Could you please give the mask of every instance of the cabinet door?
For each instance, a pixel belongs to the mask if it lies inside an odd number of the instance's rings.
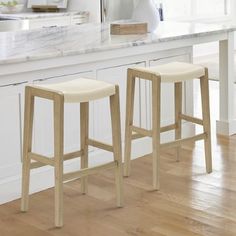
[[[48,156],[53,156],[54,150],[53,143],[54,145],[53,120],[53,102],[49,100],[37,98],[35,104],[34,130],[34,136],[33,151],[40,154]],[[71,104],[65,102],[64,131],[64,152],[66,153],[79,150],[80,148],[80,105],[75,103]],[[92,78],[92,72],[84,72],[76,74],[58,77],[37,81],[34,83],[53,83],[62,82],[74,79],[78,79],[80,77],[85,77]],[[92,112],[93,108],[93,104],[90,104],[90,133],[93,134],[93,117]]]
[[[97,73],[97,79],[100,80],[119,85],[120,91],[120,103],[121,117],[121,121],[122,141],[124,138],[125,124],[126,102],[126,93],[127,71],[128,67],[145,66],[145,63],[141,62],[140,63],[120,66],[98,70]],[[110,113],[109,98],[105,98],[95,102],[95,115],[94,113],[95,119],[95,138],[104,142],[110,143],[112,142],[111,137],[111,122]],[[134,122],[136,125],[140,125],[141,120],[141,116],[140,109],[141,98],[146,96],[143,94],[141,94],[140,87],[140,81],[136,83],[135,99]]]
[[[21,145],[22,141],[21,122],[21,107],[22,97],[23,85],[8,85],[10,86],[0,87],[0,108],[1,112],[0,119],[0,138],[1,142],[0,149],[0,179],[6,178],[10,176],[14,176],[19,174],[21,170]]]

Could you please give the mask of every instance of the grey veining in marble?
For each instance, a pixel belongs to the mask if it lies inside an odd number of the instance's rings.
[[[87,53],[98,52],[117,49],[126,48],[172,41],[183,39],[199,37],[202,35],[213,35],[236,30],[236,27],[227,25],[213,24],[183,23],[163,22],[155,32],[143,35],[115,36],[110,36],[109,29],[109,24],[86,24],[78,26],[71,26],[50,28],[46,28],[35,30],[0,33],[0,64],[15,63],[50,58],[60,57],[74,55],[79,55]]]
[[[3,18],[19,19],[22,20],[34,19],[51,18],[58,17],[69,16],[84,17],[88,17],[89,13],[90,12],[84,11],[72,11],[68,12],[64,12],[48,13],[43,13],[25,12],[25,13],[23,12],[15,14],[0,14],[0,17]]]

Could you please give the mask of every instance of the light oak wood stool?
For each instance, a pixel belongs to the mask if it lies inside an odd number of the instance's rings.
[[[209,98],[208,69],[201,66],[186,63],[175,62],[167,64],[153,67],[141,68],[128,68],[127,89],[126,119],[125,142],[125,152],[124,156],[125,160],[124,172],[124,176],[129,176],[130,174],[131,146],[132,140],[145,137],[152,137],[152,145],[153,153],[152,151],[153,165],[153,186],[154,190],[158,190],[160,186],[159,174],[160,170],[160,151],[165,148],[176,148],[177,160],[179,159],[181,145],[188,142],[193,142],[204,139],[205,148],[205,161],[207,174],[212,172],[211,136],[210,121]],[[135,84],[136,77],[137,78],[151,81],[152,87],[152,130],[144,129],[133,125],[134,102]],[[185,81],[194,79],[199,78],[201,87],[202,113],[202,119],[186,115],[182,113],[182,83]],[[175,123],[161,128],[161,83],[175,83]],[[181,138],[181,128],[182,120],[194,123],[203,126],[203,133],[185,139]],[[175,130],[175,141],[161,144],[160,139],[160,135],[162,132],[166,132],[171,130]]]
[[[122,164],[121,141],[120,118],[119,87],[105,82],[82,78],[62,83],[51,84],[31,86],[26,86],[25,93],[25,105],[24,128],[23,157],[22,190],[21,210],[24,212],[28,211],[29,198],[30,169],[38,168],[43,166],[50,165],[54,167],[55,173],[55,225],[59,227],[63,226],[63,182],[77,178],[81,178],[81,186],[83,194],[87,192],[87,176],[107,169],[115,169],[116,184],[117,206],[122,208],[123,202],[123,187]],[[51,158],[32,152],[32,133],[33,127],[34,105],[35,96],[36,97],[52,100],[54,105],[54,157]],[[106,97],[110,97],[110,103],[112,130],[112,137],[113,145],[109,145],[89,138],[89,101]],[[81,150],[72,153],[64,154],[64,103],[80,103],[80,120]],[[109,151],[114,153],[114,161],[106,164],[90,168],[88,166],[88,145]],[[81,170],[64,174],[63,171],[63,162],[77,157],[81,157]]]

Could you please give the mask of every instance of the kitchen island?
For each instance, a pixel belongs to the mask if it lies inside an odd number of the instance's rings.
[[[121,93],[121,108],[122,134],[124,138],[126,75],[127,68],[138,66],[152,66],[173,61],[179,61],[192,62],[192,45],[215,41],[219,41],[220,53],[220,118],[217,124],[217,132],[222,134],[229,135],[236,133],[236,121],[234,115],[233,68],[234,32],[236,27],[227,25],[163,22],[155,33],[143,35],[110,36],[108,24],[88,24],[77,26],[46,28],[35,30],[0,33],[0,107],[1,111],[0,124],[1,131],[0,136],[1,141],[0,158],[0,199],[1,203],[20,197],[22,129],[24,102],[24,86],[30,83],[52,83],[82,77],[87,77],[119,84]],[[36,100],[37,106],[34,123],[34,151],[49,156],[53,154],[52,109],[52,103],[42,100]],[[106,99],[93,103],[90,109],[90,135],[105,142],[111,142],[110,119]],[[79,149],[79,112],[78,105],[72,104],[65,106],[65,152],[70,152]],[[150,109],[150,84],[141,80],[136,87],[135,122],[147,129],[151,128]],[[53,172],[49,166],[32,172],[31,193],[53,186]],[[163,88],[162,101],[162,124],[166,125],[172,122],[174,117],[173,94],[173,85],[165,84]],[[184,86],[184,110],[190,116],[193,112],[193,84],[188,82]],[[150,140],[146,138],[135,142],[133,150],[133,157],[148,153],[150,149]],[[91,148],[90,165],[101,164],[111,158],[109,154]],[[79,168],[79,160],[67,161],[65,169],[70,171]],[[192,127],[185,124],[186,133],[193,132]],[[170,138],[171,134],[166,134],[163,139]]]

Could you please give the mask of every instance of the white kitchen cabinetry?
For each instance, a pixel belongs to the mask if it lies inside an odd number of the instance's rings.
[[[34,132],[33,150],[37,153],[48,156],[53,156],[54,145],[53,122],[53,102],[45,99],[37,98],[35,102]],[[70,104],[66,103],[64,109],[65,109],[64,124],[64,149],[65,153],[68,152],[76,151],[80,149],[80,106],[78,103]],[[81,77],[88,78],[92,78],[92,72],[82,72],[77,74],[60,76],[53,78],[48,78],[34,81],[35,84],[42,83],[53,83],[64,82],[70,80],[77,79]],[[90,134],[93,135],[93,119],[92,104],[90,104]]]
[[[71,14],[73,15],[67,15],[55,17],[51,17],[35,18],[29,18],[28,23],[29,21],[29,29],[34,29],[46,27],[56,27],[72,25],[77,25],[85,23],[89,22],[88,21],[88,15],[84,14],[86,15],[74,14],[76,15]]]
[[[21,84],[14,84],[7,85],[0,87],[0,108],[1,112],[0,121],[0,131],[1,129],[0,136],[1,141],[0,156],[0,181],[13,176],[18,175],[21,169],[21,134],[22,136],[21,127],[21,122],[22,116],[21,112],[22,94],[24,85],[20,83]]]

